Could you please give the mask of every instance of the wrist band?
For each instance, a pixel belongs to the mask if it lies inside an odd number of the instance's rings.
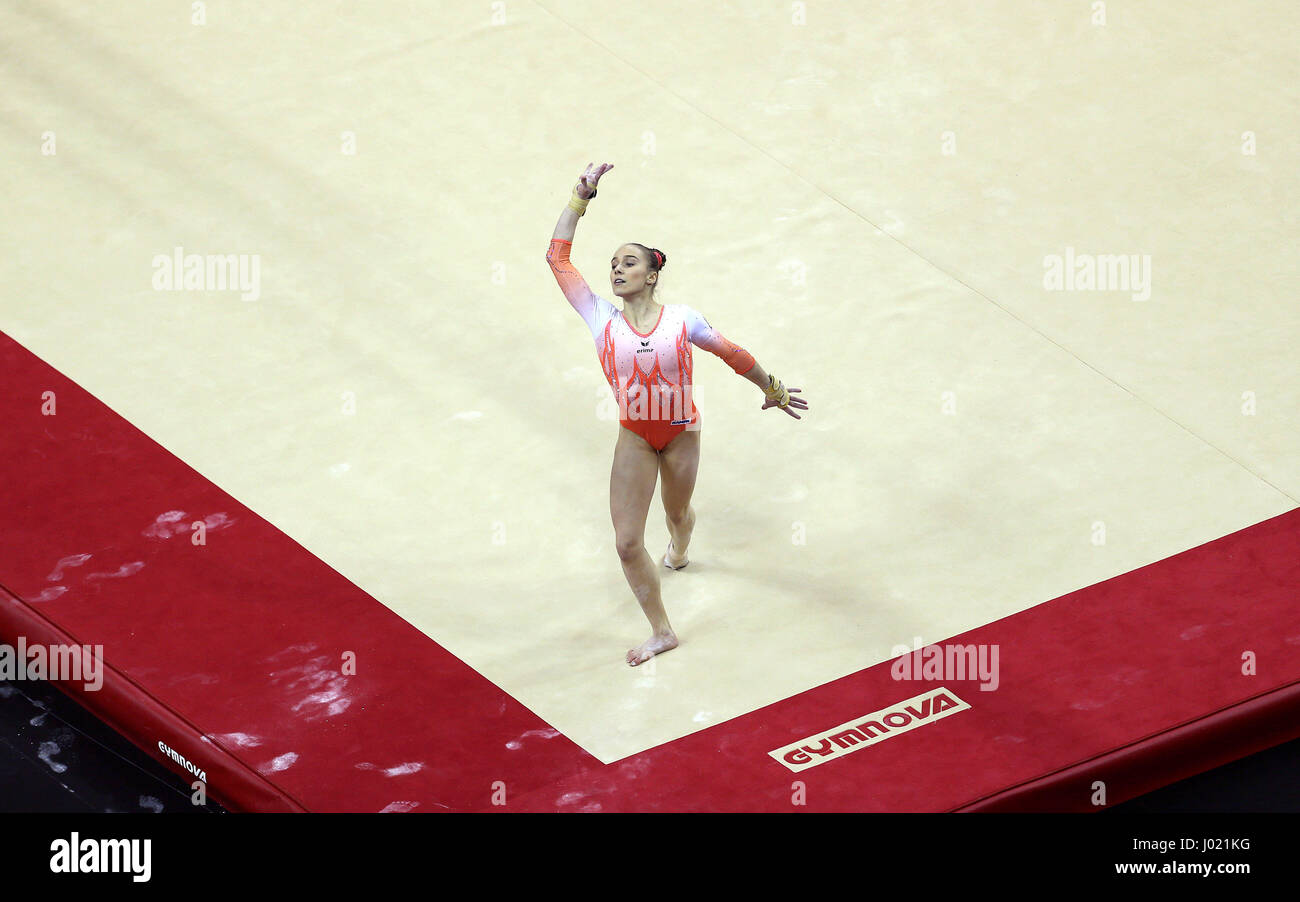
[[[789,400],[789,394],[782,383],[773,375],[769,373],[769,386],[763,391],[769,400],[776,400],[779,407],[784,408],[788,406]]]
[[[568,205],[569,208],[574,210],[580,217],[585,213],[588,204],[590,200],[595,198],[597,193],[594,189],[590,198],[583,198],[576,194],[576,186]]]

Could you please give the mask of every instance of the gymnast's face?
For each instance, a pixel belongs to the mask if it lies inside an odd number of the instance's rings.
[[[639,294],[647,285],[653,286],[659,275],[650,271],[643,251],[636,246],[628,244],[619,248],[611,260],[611,270],[610,277],[612,290],[615,295],[620,297]]]

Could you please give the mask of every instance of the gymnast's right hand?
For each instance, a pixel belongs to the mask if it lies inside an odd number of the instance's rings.
[[[598,181],[605,173],[613,168],[613,164],[603,163],[598,166],[594,163],[589,165],[575,188],[576,193],[583,199],[588,199],[596,193]]]

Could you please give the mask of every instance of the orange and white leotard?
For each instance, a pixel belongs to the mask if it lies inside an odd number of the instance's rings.
[[[567,300],[582,317],[591,332],[602,369],[619,406],[620,424],[645,438],[656,450],[661,450],[684,429],[699,429],[700,418],[693,397],[691,344],[716,354],[738,374],[747,373],[755,364],[753,356],[715,331],[701,314],[686,305],[662,305],[658,321],[646,332],[638,332],[608,300],[595,294],[570,261],[571,242],[553,238],[546,258]]]

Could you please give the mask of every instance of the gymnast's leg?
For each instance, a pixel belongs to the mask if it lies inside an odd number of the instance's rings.
[[[659,469],[661,477],[661,495],[671,541],[664,563],[674,569],[681,569],[688,563],[687,550],[695,524],[695,513],[690,504],[698,470],[700,451],[700,430],[685,430],[674,438],[659,455]]]
[[[644,547],[644,528],[659,469],[659,455],[645,439],[625,427],[619,426],[611,475],[610,490],[611,514],[616,535],[616,547],[627,581],[653,629],[652,637],[626,654],[627,664],[635,666],[662,652],[675,648],[678,643],[662,604],[657,566]]]

